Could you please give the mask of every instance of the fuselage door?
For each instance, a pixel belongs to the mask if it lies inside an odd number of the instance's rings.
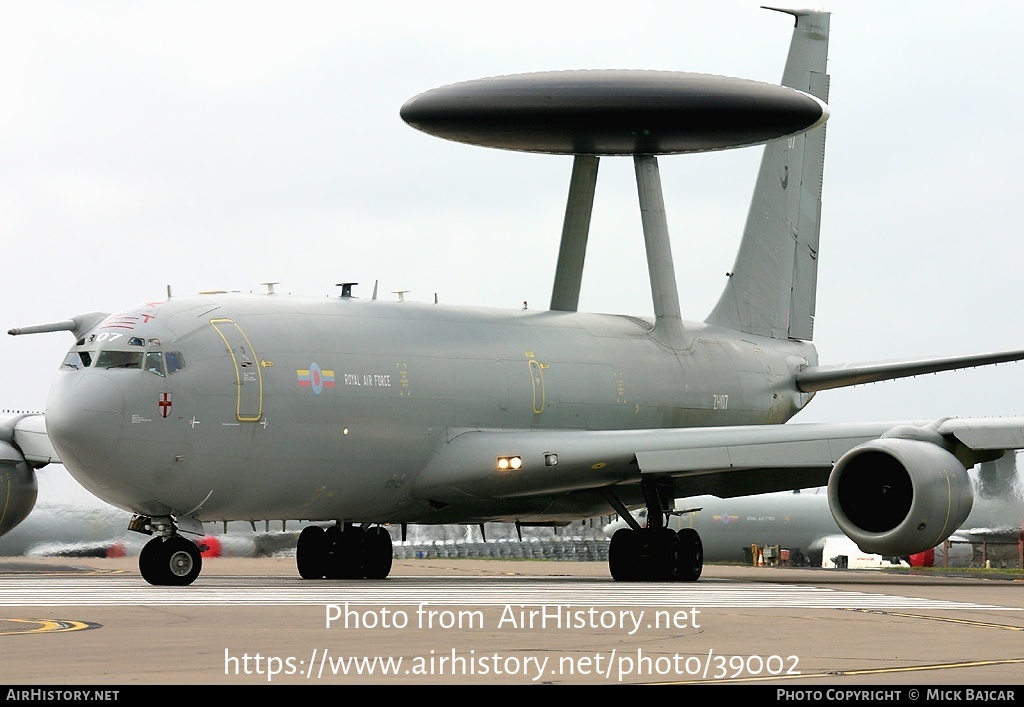
[[[262,417],[262,401],[263,383],[259,362],[248,338],[236,323],[228,319],[211,319],[210,323],[222,338],[233,361],[237,391],[236,415],[238,420],[244,422],[256,422]]]
[[[533,391],[533,412],[538,415],[544,412],[546,401],[543,372],[543,365],[531,356],[528,360]]]

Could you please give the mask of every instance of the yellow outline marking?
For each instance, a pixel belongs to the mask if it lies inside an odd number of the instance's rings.
[[[242,390],[241,369],[232,346],[224,334],[216,324],[221,323],[229,323],[234,327],[244,340],[255,362],[258,358],[248,337],[238,324],[229,318],[209,319],[211,325],[223,340],[232,358],[236,374],[237,397],[236,402],[236,420],[247,422],[255,422],[260,420],[262,416],[262,405],[263,385],[262,374],[258,367],[254,369],[257,373],[258,389],[258,409],[255,416],[241,416],[241,394]]]
[[[544,411],[546,402],[546,396],[543,375],[543,370],[541,364],[531,357],[528,361],[533,389],[533,413],[540,414]],[[538,385],[539,383],[540,404],[538,408]]]

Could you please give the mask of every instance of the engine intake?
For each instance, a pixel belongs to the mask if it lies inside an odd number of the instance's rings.
[[[964,523],[973,506],[973,487],[964,465],[950,452],[930,441],[889,437],[870,441],[852,449],[842,456],[832,470],[827,487],[830,509],[840,529],[864,551],[889,556],[906,556],[931,549],[944,541]]]

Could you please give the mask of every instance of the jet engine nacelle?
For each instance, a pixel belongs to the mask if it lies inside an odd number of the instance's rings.
[[[0,535],[7,533],[23,521],[29,514],[33,508],[37,499],[38,487],[34,469],[30,466],[21,452],[9,442],[0,441]]]
[[[973,488],[964,465],[951,453],[931,441],[890,437],[885,437],[856,446],[842,456],[832,470],[827,487],[830,509],[840,529],[864,551],[887,556],[906,556],[931,549],[945,540],[964,523],[973,506]]]

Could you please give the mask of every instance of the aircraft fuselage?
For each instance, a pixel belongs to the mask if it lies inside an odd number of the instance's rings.
[[[416,478],[456,430],[621,430],[785,422],[812,397],[796,390],[792,375],[798,367],[817,364],[811,344],[762,338],[690,323],[696,344],[688,351],[671,351],[651,334],[652,322],[631,317],[544,311],[505,311],[343,298],[312,300],[282,295],[217,294],[147,304],[109,317],[75,343],[53,386],[46,415],[48,432],[69,471],[96,495],[120,507],[145,515],[189,515],[201,520],[290,519],[396,522],[453,522],[461,517],[455,507],[440,513],[415,492]],[[536,500],[511,514],[540,520],[548,500]],[[484,492],[471,519],[487,514]],[[508,504],[493,517],[508,519]]]

